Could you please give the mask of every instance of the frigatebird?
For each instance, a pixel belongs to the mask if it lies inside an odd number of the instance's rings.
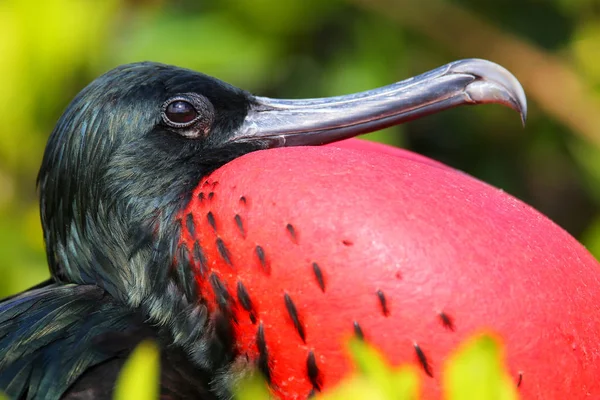
[[[38,179],[41,216],[51,279],[0,303],[0,389],[14,399],[102,399],[111,397],[116,376],[130,352],[142,339],[153,338],[161,348],[161,396],[166,399],[228,399],[239,378],[257,370],[264,375],[277,397],[288,399],[304,398],[334,385],[350,368],[343,354],[345,332],[350,332],[385,348],[401,348],[392,361],[416,361],[430,377],[436,368],[417,342],[405,344],[399,325],[410,334],[411,318],[400,318],[394,291],[371,279],[390,280],[381,273],[393,271],[397,281],[406,281],[403,261],[413,257],[405,248],[387,246],[411,238],[374,230],[371,222],[392,216],[386,209],[403,210],[406,218],[425,220],[439,212],[433,208],[422,215],[412,214],[410,204],[386,204],[390,197],[404,198],[393,183],[382,165],[393,166],[400,158],[371,152],[305,147],[327,144],[465,104],[500,103],[526,115],[525,96],[517,80],[504,68],[485,60],[471,59],[454,62],[416,77],[377,89],[350,95],[322,99],[284,100],[259,97],[196,71],[150,62],[120,66],[95,79],[75,97],[59,120],[48,141]],[[413,177],[432,167],[442,175],[449,168],[415,161]],[[437,237],[436,244],[451,258],[453,238]],[[377,330],[369,321],[374,314],[391,324]],[[447,328],[454,329],[451,317],[438,311]],[[353,192],[369,180],[370,194]],[[326,294],[314,308],[306,298]],[[403,220],[387,220],[388,228],[402,226]],[[356,294],[369,282],[368,295]],[[351,214],[373,205],[368,214]],[[416,186],[430,187],[432,182],[415,182]],[[448,204],[457,196],[445,193]],[[348,254],[362,267],[353,266]],[[438,181],[439,190],[450,190]]]

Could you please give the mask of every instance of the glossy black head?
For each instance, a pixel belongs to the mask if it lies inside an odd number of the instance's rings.
[[[201,177],[241,154],[267,146],[261,141],[239,143],[229,142],[229,136],[243,124],[253,98],[250,94],[210,77],[189,70],[152,63],[139,63],[119,67],[98,78],[87,87],[74,99],[60,119],[48,142],[39,177],[42,219],[49,263],[53,274],[58,279],[72,282],[100,284],[117,296],[127,296],[127,301],[137,305],[147,295],[144,291],[152,286],[148,279],[152,274],[148,269],[159,265],[151,265],[153,250],[165,235],[173,233],[172,217],[185,203]],[[169,265],[161,265],[166,272]]]

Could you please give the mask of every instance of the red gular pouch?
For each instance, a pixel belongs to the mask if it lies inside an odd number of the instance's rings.
[[[422,370],[423,399],[440,399],[442,367],[451,352],[463,341],[483,329],[496,332],[505,344],[508,368],[523,399],[600,398],[600,271],[598,262],[572,237],[540,213],[506,193],[447,166],[403,150],[353,140],[324,147],[279,148],[246,154],[218,169],[200,183],[181,218],[186,227],[180,242],[188,248],[200,293],[212,313],[223,312],[232,320],[237,353],[253,361],[267,378],[274,394],[280,399],[304,399],[310,394],[329,390],[353,371],[346,347],[349,339],[357,335],[380,350],[394,365],[413,364]]]

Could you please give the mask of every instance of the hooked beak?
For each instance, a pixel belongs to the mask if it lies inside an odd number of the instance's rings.
[[[232,142],[243,142],[264,141],[268,147],[305,146],[326,144],[395,125],[464,104],[477,104],[496,103],[505,105],[519,112],[524,123],[527,113],[526,99],[522,86],[512,74],[500,65],[482,59],[467,59],[450,63],[421,75],[380,88],[343,96],[313,99],[290,100],[255,97],[243,124],[228,140]]]

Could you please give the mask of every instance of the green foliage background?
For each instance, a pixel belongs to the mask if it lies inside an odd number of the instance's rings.
[[[425,71],[460,57],[482,57],[501,63],[516,74],[529,94],[530,112],[526,129],[521,128],[518,115],[498,106],[457,109],[369,136],[431,156],[499,187],[533,205],[585,243],[598,256],[600,252],[600,0],[509,0],[484,2],[475,0],[179,0],[175,1],[147,0],[0,0],[0,296],[29,287],[47,276],[34,182],[48,134],[69,100],[94,77],[119,64],[143,60],[154,60],[196,69],[261,95],[285,97],[314,97],[348,93],[383,85]]]

